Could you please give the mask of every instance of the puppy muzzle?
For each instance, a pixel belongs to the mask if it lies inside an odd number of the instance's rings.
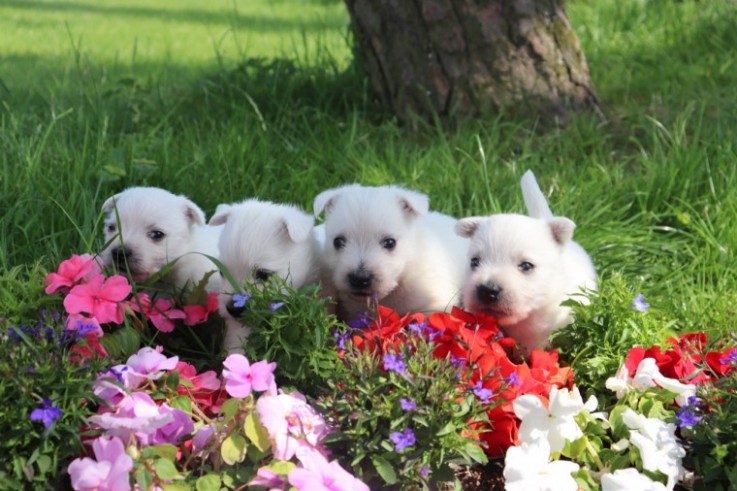
[[[373,281],[373,275],[368,271],[361,269],[347,274],[348,283],[351,288],[353,293],[362,294],[370,294]]]
[[[476,296],[478,301],[484,304],[488,305],[492,305],[498,303],[501,297],[503,289],[499,285],[493,284],[481,284],[476,287]]]

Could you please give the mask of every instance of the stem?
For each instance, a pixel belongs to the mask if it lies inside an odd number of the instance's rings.
[[[607,468],[601,460],[596,449],[592,446],[590,441],[587,438],[586,445],[586,449],[590,454],[594,460],[598,468],[598,470],[603,472]]]

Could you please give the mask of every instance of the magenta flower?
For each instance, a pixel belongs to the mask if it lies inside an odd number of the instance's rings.
[[[267,391],[272,394],[276,394],[276,386],[273,373],[276,367],[276,363],[269,363],[264,360],[251,365],[245,356],[238,354],[232,354],[227,357],[223,364],[225,368],[223,371],[223,376],[226,392],[231,396],[237,398],[243,398],[248,396],[254,391],[262,392]]]
[[[52,294],[60,291],[65,292],[74,286],[80,283],[85,283],[95,276],[101,274],[101,269],[94,256],[87,254],[82,255],[75,255],[61,263],[57,272],[48,274],[44,280],[46,287],[44,291],[47,294]]]
[[[104,491],[127,491],[131,489],[129,472],[133,469],[133,459],[126,454],[124,446],[120,439],[102,436],[93,441],[92,446],[95,459],[85,457],[73,460],[68,467],[72,488],[79,491],[93,490]]]
[[[288,474],[288,482],[299,491],[369,491],[369,487],[361,481],[341,467],[337,461],[329,462],[319,451],[312,449],[304,449],[297,454],[302,466],[294,469]]]
[[[256,408],[259,420],[268,432],[272,446],[272,450],[274,457],[280,460],[288,460],[292,458],[300,447],[316,447],[327,434],[327,428],[323,419],[306,401],[303,395],[297,392],[289,394],[267,395],[260,397],[256,404]]]
[[[136,376],[143,379],[156,380],[160,378],[167,372],[175,369],[179,360],[177,356],[169,358],[162,354],[163,348],[159,345],[157,348],[147,347],[142,348],[135,354],[130,356],[126,363],[131,372],[131,376]]]
[[[122,303],[131,292],[132,288],[125,277],[118,275],[112,276],[106,280],[101,274],[90,279],[88,283],[75,285],[64,299],[63,303],[68,313],[73,314],[85,313],[95,318],[98,322],[103,324],[111,322],[118,324],[122,323],[124,307]]]
[[[186,437],[194,433],[194,425],[190,416],[181,410],[172,408],[166,404],[162,404],[159,410],[161,414],[168,414],[172,416],[172,420],[162,427],[157,429],[150,440],[146,442],[142,441],[142,443],[149,445],[171,444],[176,445],[180,444]]]

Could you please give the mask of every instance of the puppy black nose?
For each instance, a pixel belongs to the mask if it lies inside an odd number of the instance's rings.
[[[351,287],[356,290],[366,290],[370,289],[373,277],[373,276],[370,272],[363,270],[359,270],[348,274],[348,281]]]
[[[233,300],[231,300],[227,302],[226,307],[227,312],[233,317],[235,318],[239,318],[242,314],[245,309],[244,305],[240,307],[235,306],[235,304]]]
[[[487,303],[492,303],[497,302],[502,292],[502,288],[497,285],[486,285],[482,284],[477,286],[476,290],[476,294],[477,298],[480,302]]]
[[[126,266],[126,261],[130,262],[131,258],[131,253],[123,247],[117,247],[111,250],[111,258],[114,264],[116,264],[119,268],[124,269]]]

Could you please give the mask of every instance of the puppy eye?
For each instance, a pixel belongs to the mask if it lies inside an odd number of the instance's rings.
[[[534,265],[529,262],[524,261],[526,262],[522,262],[518,265],[518,269],[523,272],[529,272],[533,270],[534,269]]]
[[[476,257],[471,258],[470,265],[471,269],[476,269],[480,264],[480,259],[478,256],[474,256]]]
[[[341,249],[345,246],[346,242],[346,241],[345,237],[341,236],[336,236],[333,241],[333,245],[336,250],[340,250]]]
[[[396,240],[392,238],[383,238],[381,242],[382,247],[387,250],[391,251],[392,250],[396,247]]]
[[[114,224],[108,224],[106,228],[109,233],[112,233],[116,231],[116,224],[112,223]]]
[[[152,230],[147,233],[147,237],[152,240],[155,241],[159,241],[163,239],[166,235],[164,232],[157,230]]]
[[[254,274],[254,277],[259,281],[260,281],[264,282],[268,280],[273,273],[273,272],[263,269],[257,269]]]

